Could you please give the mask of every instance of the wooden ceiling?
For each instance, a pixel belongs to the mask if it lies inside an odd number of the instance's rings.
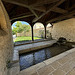
[[[18,21],[18,20],[22,21],[26,21],[30,23],[41,22],[46,24],[47,23],[54,23],[67,19],[74,17],[75,17],[75,0],[2,0],[5,7],[9,15],[11,22]]]

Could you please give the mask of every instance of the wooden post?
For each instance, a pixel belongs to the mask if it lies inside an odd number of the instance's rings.
[[[44,26],[45,30],[45,40],[46,38],[46,26]]]
[[[33,29],[33,25],[31,26],[32,34],[32,41],[34,41],[34,36]]]

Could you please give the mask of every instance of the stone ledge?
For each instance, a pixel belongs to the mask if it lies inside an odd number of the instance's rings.
[[[53,45],[55,42],[56,44],[56,40],[50,40],[52,41],[47,41],[36,43],[31,44],[27,45],[18,46],[14,48],[13,59],[12,61],[14,62],[18,62],[19,60],[19,54],[27,52],[32,51],[43,48]]]
[[[31,41],[24,43],[18,44],[14,44],[14,46],[17,46],[30,44],[41,42],[46,41],[51,41],[48,39],[44,39],[42,40],[37,40]]]

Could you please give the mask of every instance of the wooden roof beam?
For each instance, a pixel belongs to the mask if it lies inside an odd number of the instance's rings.
[[[69,11],[75,8],[75,5],[72,5],[69,9]]]
[[[35,22],[42,18],[42,17],[51,11],[58,6],[66,0],[61,0],[59,1],[55,4],[54,4],[44,13],[37,18],[36,18],[31,22]]]
[[[67,13],[64,15],[60,16],[56,18],[54,18],[46,22],[47,23],[51,23],[55,21],[60,21],[64,19],[72,17],[74,14],[75,16],[75,9],[74,11]]]
[[[46,12],[46,8],[43,6],[39,6],[37,7],[32,7],[32,9],[42,12]]]
[[[35,11],[31,8],[28,9],[36,16],[37,19],[38,17],[38,16]]]
[[[56,7],[52,10],[52,11],[63,14],[68,12],[69,11]]]
[[[20,19],[32,16],[35,16],[32,14],[27,14],[29,15],[20,16],[16,18],[12,18],[11,21],[14,20]]]
[[[38,16],[32,8],[31,9],[29,5],[28,7],[28,3],[27,0],[26,1],[18,0],[20,1],[14,0],[3,0],[3,1],[14,4],[25,7],[27,7],[37,18]]]
[[[28,1],[26,0],[27,1],[23,0],[25,1],[21,0],[1,0],[12,4],[13,4],[25,7],[30,7],[28,5]]]
[[[15,5],[18,5],[23,7],[30,8],[35,10],[37,10],[42,12],[45,12],[47,10],[44,7],[39,7],[39,8],[38,7],[31,7],[29,6],[27,1],[29,0],[26,1],[26,2],[25,1],[19,0],[19,1],[16,1],[16,0],[2,0],[9,3],[8,3],[15,4]],[[27,2],[27,3],[26,3]]]
[[[67,0],[65,5],[65,9],[68,10],[69,9],[70,1],[71,0]]]
[[[36,0],[38,1],[35,0],[35,2],[31,4],[28,4],[33,7],[42,5],[47,4],[53,3],[61,0]]]

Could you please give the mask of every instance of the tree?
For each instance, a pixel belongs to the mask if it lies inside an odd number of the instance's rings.
[[[22,27],[24,32],[29,32],[30,30],[30,26],[28,25],[23,24],[21,27]]]
[[[13,27],[12,31],[13,35],[17,33],[17,28],[15,27]]]
[[[17,31],[17,33],[21,33],[23,30],[22,25],[23,24],[19,21],[18,20],[15,26],[17,27],[15,27]]]
[[[25,24],[23,24],[19,21],[18,20],[16,24],[14,28],[13,26],[13,31],[12,29],[13,34],[20,33],[24,31],[25,32],[29,32],[30,30],[30,26]]]

